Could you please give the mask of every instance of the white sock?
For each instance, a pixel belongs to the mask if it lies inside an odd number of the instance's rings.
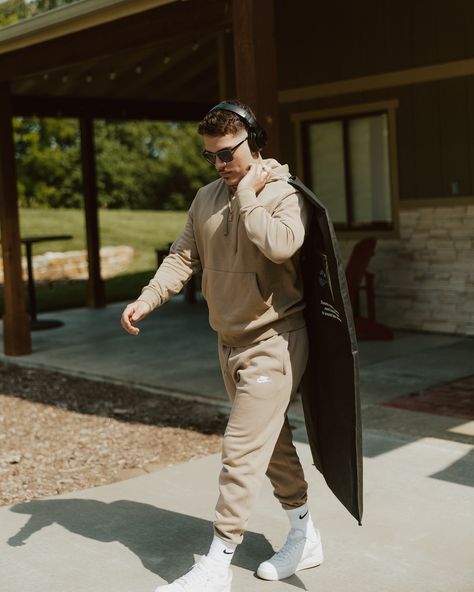
[[[225,566],[229,566],[233,557],[237,544],[226,541],[214,535],[213,540],[208,553],[207,552],[207,557],[215,561],[221,565]]]
[[[308,506],[309,505],[305,504],[303,506],[289,510],[285,510],[287,514],[290,524],[291,530],[303,532],[304,536],[312,535],[316,536],[316,532],[312,521]]]

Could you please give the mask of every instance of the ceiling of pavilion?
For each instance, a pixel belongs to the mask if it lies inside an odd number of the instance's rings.
[[[194,0],[187,2],[176,2],[123,19],[5,54],[0,55],[0,79],[8,80],[13,95],[33,97],[109,99],[211,103],[219,98],[219,44],[225,55],[232,47],[231,12],[228,2],[213,0]]]
[[[192,97],[195,102],[212,100],[218,95],[217,35],[208,35],[194,39],[189,39],[187,43],[165,47],[161,44],[121,51],[105,57],[87,60],[58,68],[49,69],[14,80],[11,85],[14,95],[30,95],[48,97],[82,97],[159,100],[188,100]]]

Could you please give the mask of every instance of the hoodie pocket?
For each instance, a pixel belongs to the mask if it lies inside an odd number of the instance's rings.
[[[271,306],[270,302],[264,300],[260,291],[256,273],[252,272],[228,272],[205,268],[202,277],[202,292],[208,304],[209,312],[209,320],[211,327],[219,333],[227,335],[234,335],[245,331],[249,326],[266,312]]]

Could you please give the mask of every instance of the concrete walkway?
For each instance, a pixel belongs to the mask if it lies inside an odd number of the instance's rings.
[[[361,343],[362,396],[364,429],[365,510],[363,527],[359,527],[326,486],[320,474],[313,467],[303,427],[296,429],[295,438],[310,487],[310,504],[315,521],[322,532],[326,560],[321,567],[301,572],[283,582],[271,583],[256,579],[254,569],[285,538],[287,523],[266,482],[249,525],[249,530],[234,559],[234,592],[300,590],[319,591],[396,592],[472,592],[474,577],[474,447],[473,422],[381,406],[384,401],[423,388],[474,374],[474,339],[465,337],[399,333],[393,343]],[[152,592],[155,586],[180,575],[209,547],[220,455],[214,455],[119,483],[0,509],[0,591],[5,592]],[[138,339],[123,333],[117,322],[123,305],[113,305],[102,311],[77,310],[51,314],[66,321],[62,329],[34,334],[34,354],[9,360],[16,363],[54,368],[80,375],[140,385],[158,393],[173,391],[178,396],[199,398],[221,406],[226,404],[215,356],[215,337],[207,327],[205,306],[201,303],[192,308],[177,298],[144,322]],[[294,425],[299,426],[300,410],[294,407]]]

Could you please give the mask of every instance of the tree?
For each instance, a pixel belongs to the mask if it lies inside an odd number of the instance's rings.
[[[29,3],[24,0],[9,0],[0,5],[0,26],[4,26],[12,24],[18,21],[32,16],[34,9],[32,3]]]
[[[99,198],[101,206],[113,208],[122,207],[149,209],[184,209],[188,207],[199,187],[215,178],[211,168],[201,157],[201,140],[196,131],[194,123],[151,122],[138,122],[116,123],[100,121],[95,126],[98,177],[99,181]]]
[[[201,156],[202,142],[194,123],[148,122],[117,122],[95,121],[95,139],[99,206],[107,208],[157,209],[186,209],[200,186],[216,178],[213,169]],[[80,207],[82,203],[79,133],[76,120],[65,119],[16,118],[14,123],[18,184],[20,204],[25,207]]]
[[[20,205],[24,207],[82,207],[82,185],[79,156],[79,141],[78,124],[75,120],[61,119],[15,118],[14,123],[15,145],[17,168],[18,189]]]
[[[37,14],[51,10],[65,4],[69,4],[78,0],[8,0],[0,5],[0,27],[12,24],[16,22],[36,15]]]

